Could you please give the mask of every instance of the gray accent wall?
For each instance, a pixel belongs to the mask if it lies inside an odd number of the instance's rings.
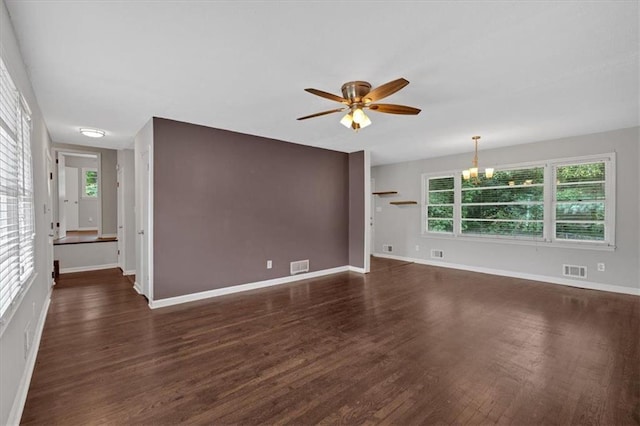
[[[77,145],[61,143],[54,143],[51,148],[64,151],[65,150],[75,152],[100,153],[101,163],[100,189],[102,194],[102,229],[103,235],[110,235],[115,236],[117,232],[117,172],[116,168],[117,162],[117,151],[112,149],[106,149]]]
[[[153,118],[154,152],[153,252],[154,300],[167,298],[247,283],[290,276],[290,261],[309,259],[311,272],[349,265],[350,256],[349,231],[350,218],[349,201],[350,163],[348,154],[159,118]],[[273,261],[273,269],[266,269],[267,260]]]
[[[365,155],[364,151],[361,151],[349,154],[349,264],[355,267],[364,268],[365,261],[364,257],[365,229]]]
[[[462,240],[421,236],[422,211],[420,206],[397,207],[389,205],[389,198],[378,197],[373,208],[376,226],[374,252],[382,253],[382,244],[392,244],[393,255],[430,260],[430,249],[444,250],[444,262],[451,264],[542,276],[558,279],[562,278],[562,264],[581,265],[587,266],[588,270],[586,281],[631,289],[637,292],[640,288],[640,274],[638,263],[640,253],[639,226],[639,196],[640,178],[638,173],[639,128],[635,127],[606,132],[546,141],[497,149],[489,149],[491,142],[488,138],[480,147],[479,155],[480,165],[503,165],[562,158],[566,158],[616,152],[616,247],[614,251],[572,248],[550,247],[544,244],[528,245]],[[372,174],[378,189],[399,191],[397,199],[422,201],[421,174],[466,169],[474,153],[470,153],[373,167]],[[605,263],[607,269],[603,272],[597,272],[597,263]]]

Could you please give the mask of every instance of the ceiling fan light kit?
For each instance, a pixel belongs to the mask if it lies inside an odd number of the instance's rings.
[[[321,97],[342,103],[344,107],[318,113],[298,118],[298,120],[303,120],[333,113],[347,111],[346,115],[341,118],[340,123],[346,127],[357,131],[370,125],[372,122],[363,110],[367,109],[378,112],[405,115],[417,115],[421,110],[417,108],[402,105],[386,104],[377,104],[373,103],[398,91],[407,85],[409,81],[403,78],[389,82],[372,90],[371,89],[371,84],[365,81],[355,81],[344,83],[341,89],[342,97],[316,89],[308,88],[305,91]]]

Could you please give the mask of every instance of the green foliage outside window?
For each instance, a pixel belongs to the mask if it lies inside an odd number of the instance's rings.
[[[454,176],[427,178],[426,230],[430,232],[453,233],[455,209],[460,208],[460,233],[468,235],[509,236],[531,238],[543,238],[545,225],[555,225],[555,238],[561,240],[576,240],[603,241],[605,237],[606,181],[606,162],[598,162],[555,166],[553,170],[555,181],[552,186],[555,204],[555,223],[549,218],[545,218],[545,202],[553,202],[544,199],[545,179],[545,166],[537,166],[511,170],[497,170],[492,179],[487,179],[481,172],[478,180],[464,180],[459,176],[461,186],[459,207],[455,202]]]
[[[462,210],[461,233],[466,234],[536,237],[541,238],[543,234],[544,206],[543,196],[544,190],[544,167],[533,167],[521,169],[496,171],[492,179],[486,179],[481,172],[479,182],[472,179],[462,181]]]
[[[556,167],[556,238],[571,240],[604,240],[605,236],[604,224],[606,195],[605,190],[605,162],[598,162]]]
[[[98,180],[97,171],[90,170],[86,170],[84,176],[84,197],[98,197]]]

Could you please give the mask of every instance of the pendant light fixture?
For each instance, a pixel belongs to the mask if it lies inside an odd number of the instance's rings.
[[[474,157],[472,163],[473,167],[462,171],[462,175],[464,180],[468,180],[473,179],[475,184],[480,182],[478,171],[478,140],[482,137],[478,136],[473,136],[472,138],[475,144],[475,152]],[[485,178],[490,179],[493,177],[494,172],[494,168],[485,168]]]

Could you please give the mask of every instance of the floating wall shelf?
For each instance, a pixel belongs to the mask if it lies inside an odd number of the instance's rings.
[[[391,195],[399,193],[396,191],[379,191],[377,192],[372,192],[373,195]]]
[[[392,205],[414,205],[418,204],[417,201],[393,201],[389,203]]]

